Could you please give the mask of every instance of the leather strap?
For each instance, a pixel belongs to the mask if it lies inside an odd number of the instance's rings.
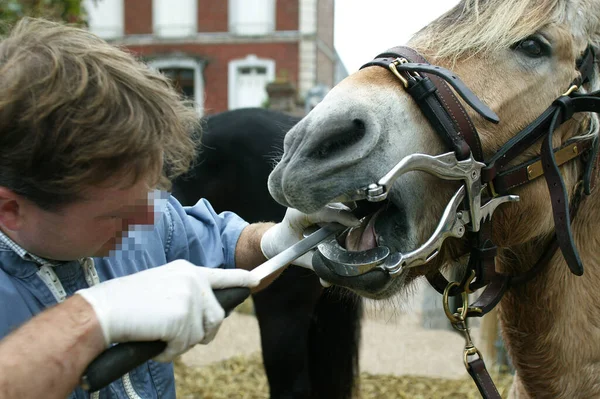
[[[466,272],[459,286],[453,286],[449,291],[448,296],[455,296],[461,294],[464,289],[465,284],[469,283],[469,290],[474,291],[487,285],[496,277],[495,266],[495,258],[497,250],[496,246],[491,242],[492,226],[492,221],[488,219],[481,224],[479,232],[475,233],[469,232],[469,244],[471,251]],[[437,270],[432,273],[425,276],[432,287],[442,295],[446,287],[451,283]],[[469,281],[472,272],[475,272],[475,281]]]
[[[473,379],[483,398],[488,399],[502,399],[502,398],[495,386],[488,372],[482,359],[480,358],[476,358],[478,359],[468,362],[469,366],[467,370]]]
[[[458,159],[461,160],[467,159],[469,155],[466,151],[468,146],[472,152],[474,158],[479,161],[483,161],[483,153],[477,132],[473,123],[460,102],[456,97],[444,79],[437,75],[429,73],[423,73],[422,75],[429,78],[434,84],[437,90],[436,95],[442,109],[447,113],[447,117],[453,122],[454,129],[442,133],[436,130],[445,142],[456,143],[452,147]],[[429,64],[425,58],[414,50],[410,48],[402,46],[397,46],[379,55],[372,61],[362,66],[361,69],[371,66],[377,66],[389,69],[389,65],[397,58],[404,58],[413,63],[417,62],[422,65]],[[476,98],[467,88],[463,93],[470,93],[469,96]],[[396,68],[402,69],[405,66],[401,65]],[[471,98],[471,103],[477,103]],[[466,84],[460,86],[466,88]],[[456,81],[460,82],[457,76]]]
[[[555,111],[555,107],[551,105],[540,116],[501,147],[487,162],[487,166],[482,169],[482,183],[487,183],[493,181],[497,174],[507,169],[508,165],[513,159],[535,143],[547,132],[553,115]]]
[[[564,257],[571,272],[578,276],[583,275],[583,265],[576,248],[574,242],[571,229],[570,216],[568,206],[568,199],[565,185],[556,162],[554,154],[552,150],[552,136],[558,120],[563,110],[556,112],[547,135],[542,144],[542,164],[546,181],[550,194],[555,226],[555,232],[558,243]]]
[[[529,161],[507,170],[496,175],[492,182],[495,192],[499,195],[504,195],[514,188],[520,186],[533,180],[539,176],[533,177],[530,174],[531,167],[535,167],[536,170],[541,168],[541,155]],[[556,153],[562,150],[566,149],[573,153],[573,155],[562,160],[557,160],[557,165],[560,166],[577,157],[581,156],[594,149],[596,140],[588,139],[576,140],[567,142],[566,144],[557,149],[553,150]],[[594,166],[594,162],[588,162],[587,170],[592,174],[592,170],[588,167]],[[592,155],[592,159],[596,159],[597,155]],[[577,151],[573,151],[576,145]]]
[[[411,72],[425,73],[428,75],[435,75],[443,79],[447,84],[448,82],[467,104],[487,120],[496,124],[499,123],[499,117],[470,90],[458,77],[450,71],[444,68],[438,66],[434,66],[426,63],[411,63],[407,64],[400,64],[396,69]]]
[[[411,95],[420,108],[423,114],[428,120],[432,127],[438,134],[449,148],[453,149],[458,159],[467,159],[470,155],[471,151],[469,146],[462,136],[459,131],[457,131],[453,122],[443,106],[436,87],[432,81],[427,77],[417,80],[407,88],[407,92]]]
[[[597,179],[598,172],[598,168],[600,164],[600,154],[599,147],[600,149],[599,141],[600,143],[600,138],[596,137],[593,142],[592,149],[588,160],[587,161],[587,165],[584,176],[584,191],[586,195],[590,195],[595,187]]]
[[[577,68],[580,72],[580,80],[579,85],[583,85],[590,81],[591,77],[594,73],[594,70],[596,58],[596,48],[590,45],[586,49],[582,56],[576,63]]]

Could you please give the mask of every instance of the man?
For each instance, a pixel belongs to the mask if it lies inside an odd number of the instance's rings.
[[[194,345],[211,342],[225,314],[213,295],[212,289],[240,286],[262,288],[248,271],[300,239],[305,228],[314,223],[334,221],[353,226],[358,221],[348,212],[328,208],[308,216],[290,208],[281,223],[248,224],[232,212],[216,214],[207,200],[185,209],[173,198],[155,188],[167,189],[169,180],[187,170],[194,157],[194,131],[198,129],[197,114],[183,103],[164,77],[86,31],[40,20],[24,19],[0,45],[0,302],[0,377],[0,397],[88,398],[88,394],[76,385],[89,362],[113,343],[144,340],[165,340],[169,345],[157,358],[133,370],[100,392],[102,398],[170,398],[175,396],[172,359]],[[298,264],[310,266],[306,258]]]

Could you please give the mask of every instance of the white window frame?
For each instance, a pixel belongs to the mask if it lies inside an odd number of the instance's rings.
[[[273,59],[259,58],[254,54],[250,54],[244,58],[231,60],[228,65],[228,109],[231,110],[236,108],[235,99],[235,95],[237,91],[237,78],[240,68],[249,67],[262,67],[266,68],[266,73],[267,81],[271,82],[275,80],[275,62]]]
[[[259,33],[247,33],[239,29],[240,17],[239,9],[240,9],[239,3],[246,0],[228,0],[228,28],[229,32],[235,34],[235,35],[250,36],[264,35],[272,33],[276,30],[276,0],[264,0],[269,8],[269,12],[267,25],[264,31]]]
[[[117,23],[114,27],[114,30],[111,29],[109,34],[104,33],[100,30],[95,30],[94,27],[93,17],[95,8],[99,8],[106,7],[106,0],[101,0],[95,6],[93,0],[83,0],[82,4],[86,11],[89,17],[88,22],[92,22],[88,28],[90,32],[104,39],[112,39],[122,37],[124,36],[125,21],[124,14],[124,0],[112,0],[117,3],[115,21]]]
[[[156,17],[158,14],[158,2],[163,2],[168,5],[172,1],[168,0],[152,0],[152,28],[153,34],[158,37],[167,38],[184,37],[196,35],[198,32],[198,0],[189,0],[192,8],[189,12],[193,17],[193,21],[191,26],[189,26],[189,32],[183,35],[170,33],[168,30],[161,33],[160,27],[157,27],[157,21]]]
[[[151,67],[158,70],[172,68],[192,69],[194,72],[194,98],[195,108],[199,115],[199,117],[202,117],[204,112],[204,91],[203,68],[203,63],[190,57],[164,57],[151,60],[147,64]]]

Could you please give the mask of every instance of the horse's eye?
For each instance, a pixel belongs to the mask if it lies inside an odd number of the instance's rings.
[[[517,43],[513,47],[513,49],[521,52],[527,56],[533,58],[537,58],[546,56],[550,54],[550,47],[547,43],[536,37],[529,37]]]

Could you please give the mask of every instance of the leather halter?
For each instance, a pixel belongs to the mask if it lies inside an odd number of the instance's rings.
[[[584,138],[569,140],[562,148],[552,149],[552,136],[558,126],[570,119],[575,113],[584,112],[600,113],[600,91],[586,94],[578,92],[578,88],[589,81],[593,73],[595,58],[593,47],[588,47],[576,65],[580,75],[571,85],[570,89],[556,100],[534,121],[507,142],[489,160],[485,160],[477,131],[466,111],[450,87],[474,110],[489,122],[498,123],[498,117],[469,90],[454,73],[441,67],[430,65],[424,57],[411,48],[401,46],[392,48],[361,67],[378,66],[388,69],[401,80],[405,89],[413,98],[433,128],[448,147],[453,150],[458,160],[466,159],[472,154],[474,159],[487,165],[482,171],[481,182],[489,188],[486,200],[507,193],[512,189],[543,175],[550,191],[555,227],[555,235],[544,254],[530,270],[521,275],[514,276],[498,273],[495,269],[496,246],[492,242],[492,219],[485,220],[478,231],[469,233],[471,251],[467,271],[462,282],[451,287],[448,294],[452,296],[486,287],[475,303],[468,306],[467,317],[482,317],[497,305],[505,292],[512,286],[527,282],[541,271],[559,247],[571,272],[578,276],[583,274],[583,265],[576,249],[571,231],[571,220],[577,210],[583,194],[590,195],[595,185],[599,160],[598,139]],[[582,180],[576,186],[570,208],[566,189],[558,167],[575,158],[582,158],[585,166]],[[481,358],[468,362],[467,370],[475,381],[483,397],[500,398]],[[541,156],[515,166],[509,166],[510,162],[543,137]],[[426,276],[430,283],[438,292],[443,293],[450,284],[440,272]]]

